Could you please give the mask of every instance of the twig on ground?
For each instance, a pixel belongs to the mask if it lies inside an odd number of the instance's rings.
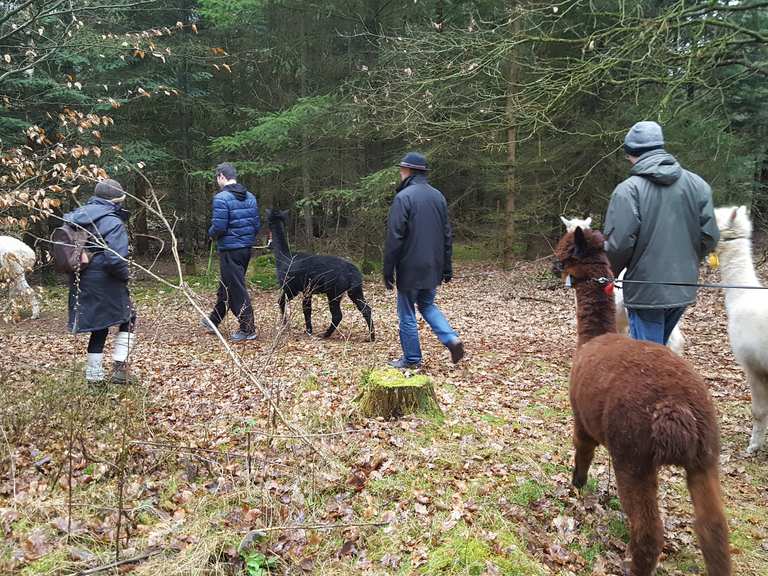
[[[77,572],[77,576],[86,576],[110,570],[126,564],[136,563],[147,559],[163,552],[163,549],[152,549],[139,555],[124,559],[100,566]]]
[[[289,531],[287,530],[312,530],[335,529],[342,529],[352,527],[379,527],[389,525],[389,522],[369,522],[365,523],[352,523],[330,524],[318,524],[296,525],[276,526],[252,529],[259,532]]]

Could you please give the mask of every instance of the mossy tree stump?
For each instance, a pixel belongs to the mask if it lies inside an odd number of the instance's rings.
[[[396,418],[409,414],[420,414],[436,416],[442,415],[432,383],[429,377],[422,375],[414,375],[408,376],[396,369],[371,370],[363,375],[362,390],[358,398],[359,411],[366,417]]]

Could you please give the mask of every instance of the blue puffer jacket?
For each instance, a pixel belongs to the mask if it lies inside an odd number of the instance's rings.
[[[251,247],[255,244],[256,237],[260,229],[260,220],[257,202],[254,196],[242,185],[237,183],[227,185],[213,197],[213,209],[212,224],[208,232],[209,237],[217,240],[218,252]]]

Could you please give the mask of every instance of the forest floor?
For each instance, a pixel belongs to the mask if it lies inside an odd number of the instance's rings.
[[[43,318],[0,327],[0,386],[5,400],[0,408],[0,574],[74,574],[115,561],[117,539],[120,559],[140,559],[99,573],[172,574],[296,574],[595,575],[622,574],[628,534],[605,450],[599,449],[583,495],[569,486],[572,456],[568,376],[575,339],[574,296],[550,276],[547,260],[504,271],[479,262],[457,263],[457,278],[439,291],[438,302],[466,344],[467,358],[456,367],[425,325],[420,326],[426,363],[421,372],[432,377],[445,418],[362,419],[354,404],[363,372],[399,356],[394,296],[373,277],[364,286],[374,311],[377,342],[367,343],[364,321],[348,300],[340,333],[326,341],[304,335],[300,303],[294,301],[289,329],[278,330],[277,291],[251,290],[261,339],[233,348],[243,364],[239,370],[216,338],[202,333],[196,312],[180,293],[152,282],[136,282],[132,289],[140,319],[133,361],[138,385],[88,390],[81,378],[86,338],[65,333],[65,290],[46,288]],[[729,519],[735,574],[753,576],[768,574],[768,455],[743,456],[751,426],[748,387],[728,347],[723,294],[705,290],[681,322],[687,341],[685,355],[704,376],[718,408],[722,433],[721,480]],[[692,527],[692,510],[681,471],[667,468],[659,485],[666,537],[659,575],[704,574],[704,567]],[[207,310],[214,298],[215,281],[200,276],[189,280]],[[259,386],[271,390],[289,427],[272,417]],[[330,321],[324,298],[315,298],[314,325],[319,332]]]

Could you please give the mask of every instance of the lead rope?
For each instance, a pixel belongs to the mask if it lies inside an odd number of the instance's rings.
[[[768,286],[737,285],[710,283],[694,283],[665,281],[652,281],[630,280],[607,277],[591,278],[591,280],[601,285],[614,284],[621,284],[625,283],[634,284],[659,285],[671,286],[690,287],[717,289],[741,289],[768,290]]]

